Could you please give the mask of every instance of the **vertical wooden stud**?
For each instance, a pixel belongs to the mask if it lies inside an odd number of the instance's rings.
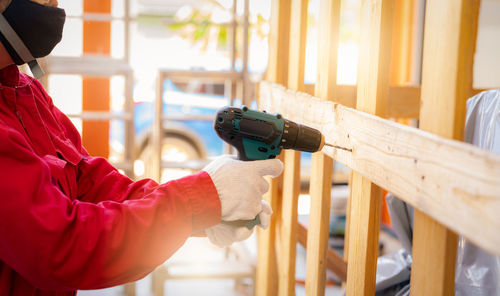
[[[278,295],[295,295],[295,271],[296,255],[297,233],[297,216],[298,198],[300,191],[300,152],[289,150],[284,151],[283,196],[282,206],[281,237],[281,255],[279,267],[279,272]],[[304,91],[305,54],[307,32],[308,0],[291,0],[289,51],[288,87],[295,90]]]
[[[283,175],[270,179],[270,187],[269,192],[263,197],[273,207],[274,213],[271,218],[270,226],[268,230],[258,229],[258,251],[256,275],[256,296],[273,296],[278,294],[278,266],[277,249],[279,230],[278,223],[281,216],[281,203]],[[271,29],[269,39],[269,60],[266,75],[267,80],[282,84],[286,84],[287,80],[288,70],[290,14],[291,7],[289,0],[272,0],[271,5],[271,14],[270,25]]]
[[[333,160],[321,152],[313,153],[310,182],[311,210],[309,216],[306,265],[306,295],[324,295],[325,290],[327,254],[328,247],[330,208],[332,176]]]
[[[329,232],[329,227],[331,192],[333,160],[329,157],[320,152],[312,154],[312,161],[310,182],[311,210],[309,216],[306,265],[306,295],[324,295],[325,289],[327,255]],[[322,0],[320,3],[320,13],[318,39],[321,40],[321,44],[318,48],[318,65],[323,65],[318,70],[317,80],[315,88],[315,96],[332,100],[337,96],[335,92],[337,76],[337,54],[340,19],[340,0]]]
[[[387,103],[387,96],[389,83],[390,53],[394,0],[367,0],[362,2],[361,13],[361,31],[357,94],[357,109],[382,117],[386,115]],[[374,295],[375,289],[376,268],[378,251],[378,237],[380,221],[381,191],[378,187],[357,173],[353,173],[353,178],[350,210],[349,241],[349,264],[347,282],[347,295]]]
[[[291,89],[299,91],[305,91],[304,81],[305,67],[305,54],[307,35],[308,0],[291,0],[290,34],[289,43],[289,62],[287,86]]]
[[[280,199],[281,195],[280,188],[282,177],[268,179],[270,182],[270,188],[268,192],[264,197],[264,200],[268,201],[274,212],[271,218],[270,227],[266,230],[258,228],[258,251],[257,258],[256,281],[256,290],[255,294],[258,296],[268,296],[277,295],[278,287],[278,267],[276,247],[276,240],[278,233],[277,221],[281,214],[280,206],[281,207]]]
[[[348,187],[349,185],[349,194],[347,203],[346,208],[346,220],[345,224],[344,245],[344,260],[345,262],[349,262],[348,258],[349,250],[349,241],[350,235],[349,237],[350,221],[351,208],[352,194],[352,189],[353,171],[351,170],[349,174]],[[346,280],[342,282],[342,287],[346,289]]]
[[[395,2],[395,7],[392,40],[392,46],[390,80],[391,85],[404,85],[410,82],[412,63],[412,55],[414,48],[413,41],[415,14],[415,0],[400,0]]]
[[[473,58],[476,40],[479,5],[479,0],[442,0],[428,2],[426,8],[421,105],[420,118],[420,128],[442,136],[457,139],[463,139],[465,116],[465,103],[472,89]],[[420,211],[415,211],[415,227],[412,252],[413,258],[411,289],[412,295],[454,295],[455,264],[457,244],[457,235]]]
[[[268,67],[266,73],[266,79],[281,84],[286,84],[288,80],[289,49],[290,27],[290,21],[291,3],[287,0],[271,0],[271,13],[270,24],[269,47],[269,58]]]
[[[153,179],[159,183],[161,182],[162,168],[161,161],[162,163],[162,155],[161,151],[162,147],[163,131],[163,83],[165,79],[163,74],[160,70],[157,77],[156,90],[156,95],[154,109],[154,117],[152,129],[151,141],[151,145],[153,153],[152,160],[150,164],[150,168],[147,170],[151,172],[151,174],[149,177]]]
[[[329,100],[338,101],[337,92],[337,65],[340,22],[340,18],[341,0],[320,0],[320,9],[318,33],[320,44],[318,44],[318,62],[317,79],[315,87],[315,95],[324,99]]]
[[[298,202],[298,198],[300,191],[300,153],[292,150],[285,150],[284,155],[283,191],[281,227],[280,231],[281,239],[281,249],[278,253],[280,257],[279,271],[278,294],[282,296],[295,295],[295,269],[296,257],[297,229],[298,223],[297,218]]]
[[[378,238],[380,221],[381,189],[357,173],[353,173],[352,199],[350,208],[351,214],[349,235],[348,264],[349,264],[346,289],[348,295],[374,295],[375,291],[375,286],[376,268],[378,252]]]

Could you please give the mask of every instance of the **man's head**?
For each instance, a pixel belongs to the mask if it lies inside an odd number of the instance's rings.
[[[42,5],[56,7],[58,6],[58,1],[56,0],[32,0],[30,1],[35,2]],[[3,12],[8,7],[12,0],[0,0],[0,12]]]
[[[64,10],[57,7],[57,0],[0,0],[0,41],[7,51],[14,62],[19,65],[28,63],[33,70],[36,70],[35,76],[39,76],[43,73],[37,63],[35,59],[48,55],[62,38],[62,32],[66,16]]]

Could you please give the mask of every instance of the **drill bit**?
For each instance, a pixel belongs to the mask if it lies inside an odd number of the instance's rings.
[[[336,149],[344,150],[350,152],[352,152],[352,149],[347,148],[335,145],[329,143],[325,143],[326,146],[328,146],[332,147]]]

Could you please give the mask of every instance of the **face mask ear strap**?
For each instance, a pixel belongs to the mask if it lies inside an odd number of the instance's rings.
[[[17,34],[10,25],[1,12],[0,15],[0,31],[14,49],[19,56],[24,62],[28,64],[32,72],[36,79],[41,78],[44,74],[43,70],[31,53]]]

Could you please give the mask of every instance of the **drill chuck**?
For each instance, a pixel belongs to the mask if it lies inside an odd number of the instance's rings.
[[[284,128],[281,143],[281,148],[286,149],[290,149],[307,152],[316,152],[322,149],[324,145],[324,138],[322,134],[317,130],[285,119]]]

